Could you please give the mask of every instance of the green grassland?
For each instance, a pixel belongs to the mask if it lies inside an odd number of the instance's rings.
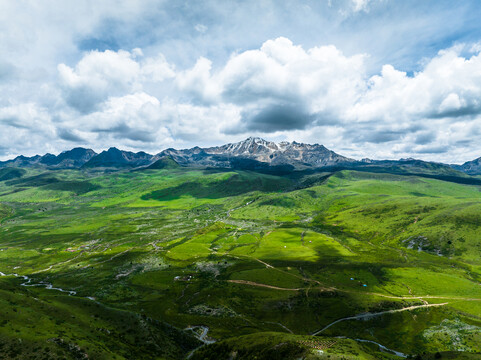
[[[333,338],[325,337],[314,337],[297,335],[273,333],[256,333],[222,341],[216,344],[198,350],[192,358],[194,360],[213,360],[221,358],[226,360],[230,357],[246,359],[271,360],[278,360],[298,358],[302,358],[308,360],[315,359],[352,360],[356,359],[363,360],[367,360],[382,359],[387,360],[400,358],[386,352],[382,352],[375,346],[371,344],[361,343],[348,339]]]
[[[2,170],[0,181],[0,271],[7,276],[0,276],[0,358],[132,359],[176,359],[185,357],[201,343],[190,327],[208,326],[208,337],[218,341],[194,351],[192,359],[228,358],[383,359],[400,358],[392,353],[382,352],[376,342],[389,349],[421,358],[474,358],[481,347],[481,188],[423,177],[349,171],[278,176],[245,171],[169,168],[106,173],[92,170]],[[381,314],[359,319],[352,317],[366,313]]]

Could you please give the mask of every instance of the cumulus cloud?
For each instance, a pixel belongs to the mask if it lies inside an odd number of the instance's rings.
[[[314,116],[307,112],[302,105],[294,104],[281,104],[277,103],[272,105],[264,105],[259,108],[253,109],[245,109],[242,113],[238,123],[228,129],[227,132],[233,134],[254,132],[271,133],[281,131],[304,129],[315,121]]]
[[[127,140],[130,144],[135,143],[163,142],[169,136],[169,132],[162,123],[162,116],[161,105],[158,99],[143,92],[139,92],[119,97],[112,97],[102,105],[101,109],[93,113],[83,116],[80,120],[84,129],[103,138],[120,139]]]
[[[162,105],[162,111],[169,125],[169,129],[173,137],[192,144],[210,144],[221,141],[235,141],[239,137],[232,137],[228,130],[232,128],[232,124],[237,124],[241,117],[241,108],[231,104],[220,104],[205,106],[187,103],[178,103],[171,100],[165,100]]]
[[[61,83],[65,90],[65,99],[69,105],[83,113],[87,113],[93,111],[99,103],[105,100],[110,96],[123,93],[133,87],[140,70],[139,64],[132,58],[132,54],[126,51],[122,51],[116,52],[108,50],[104,52],[93,51],[89,53],[80,60],[73,69],[64,64],[59,64],[58,69]]]
[[[148,58],[138,61],[137,58],[143,55],[139,49],[135,49],[131,52],[120,50],[116,52],[108,50],[102,52],[92,51],[88,53],[72,68],[64,64],[58,65],[58,69],[61,85],[64,90],[64,97],[68,104],[82,113],[89,113],[97,109],[99,105],[110,97],[129,93],[141,89],[143,82],[151,81],[159,82],[174,76],[174,71],[161,54],[154,58]]]
[[[315,47],[307,50],[295,45],[288,39],[282,37],[274,40],[266,41],[259,50],[247,51],[232,57],[214,80],[218,80],[221,85],[223,96],[226,100],[241,104],[259,99],[271,99],[275,101],[304,103],[310,112],[323,112],[336,108],[340,103],[339,97],[343,97],[345,101],[355,101],[358,92],[364,85],[364,55],[345,56],[334,46]]]
[[[0,138],[8,144],[17,139],[12,149],[32,149],[39,144],[62,151],[72,143],[101,147],[118,146],[161,150],[164,144],[217,144],[255,134],[280,140],[285,139],[324,143],[349,156],[396,157],[428,154],[434,159],[442,159],[448,153],[465,159],[481,155],[481,147],[473,140],[481,122],[481,47],[478,43],[449,47],[429,57],[423,58],[414,72],[407,72],[387,62],[373,71],[370,55],[351,50],[341,51],[341,46],[310,42],[294,43],[287,37],[273,38],[249,47],[229,48],[230,56],[217,56],[212,43],[209,51],[203,51],[204,41],[211,33],[203,23],[206,19],[193,16],[187,29],[192,43],[202,55],[195,59],[177,43],[166,42],[162,48],[149,44],[140,49],[136,43],[122,49],[122,39],[101,37],[101,31],[91,33],[75,22],[78,36],[73,43],[59,33],[59,43],[82,48],[62,57],[63,62],[50,67],[45,59],[38,60],[44,66],[26,68],[10,58],[0,60],[0,90],[6,94],[0,101]],[[369,17],[368,11],[378,5],[369,0],[345,0],[343,9],[348,9],[353,17]],[[118,26],[125,23],[121,10],[112,15]],[[178,63],[165,54],[174,52],[186,58]],[[29,141],[21,145],[14,132],[29,136]],[[138,14],[146,10],[132,5],[132,11]],[[13,52],[22,52],[21,48],[11,42]],[[51,71],[57,76],[42,82]],[[16,81],[21,74],[29,80]],[[209,29],[215,27],[209,19]],[[89,50],[97,45],[100,50]]]
[[[71,121],[63,121],[56,134],[65,141],[80,142],[90,139],[103,142],[121,140],[133,147],[151,144],[183,142],[199,143],[198,139],[219,142],[229,138],[254,134],[263,136],[292,137],[293,132],[302,140],[333,143],[332,134],[336,134],[335,144],[342,144],[351,157],[366,151],[378,157],[399,157],[415,153],[437,155],[452,151],[455,141],[462,141],[465,134],[456,124],[478,124],[481,110],[481,55],[474,47],[458,46],[441,51],[434,58],[425,60],[422,69],[411,76],[389,64],[383,66],[378,74],[369,77],[366,70],[367,54],[346,56],[333,45],[305,48],[283,37],[264,42],[258,49],[233,53],[225,63],[214,66],[212,60],[201,56],[192,67],[178,71],[163,55],[145,56],[140,48],[129,51],[93,51],[86,53],[78,63],[71,67],[61,64],[58,68],[64,98],[68,105],[81,113],[80,117],[70,116]],[[174,91],[161,96],[149,94],[150,84],[175,84]],[[21,126],[13,119],[9,119],[11,126]]]
[[[55,127],[51,120],[48,110],[40,107],[33,103],[24,103],[0,108],[0,142],[4,148],[9,149],[4,151],[6,157],[10,154],[17,154],[34,155],[37,149],[48,149],[47,151],[53,148],[56,141],[56,136]]]
[[[266,41],[259,50],[251,50],[234,54],[222,68],[212,72],[212,63],[208,59],[200,58],[194,67],[179,74],[177,84],[182,91],[190,93],[197,101],[208,103],[221,102],[243,107],[243,115],[240,123],[236,125],[238,132],[248,131],[271,132],[283,130],[304,128],[318,120],[327,119],[331,122],[346,104],[355,102],[365,86],[364,55],[346,56],[333,46],[316,47],[306,50],[285,38],[281,37],[273,40]]]
[[[78,131],[74,130],[76,129],[71,130],[66,128],[57,128],[57,134],[60,139],[70,142],[82,143],[86,142],[84,138],[77,134]]]
[[[220,100],[220,94],[221,90],[218,83],[212,80],[211,73],[212,63],[208,58],[200,57],[197,61],[194,67],[179,73],[176,78],[176,83],[180,90],[188,94],[192,95],[195,99],[205,103],[213,103]]]
[[[475,115],[481,113],[481,57],[479,53],[467,58],[460,55],[461,49],[457,47],[442,51],[434,58],[429,61],[422,70],[411,77],[404,72],[395,69],[389,65],[384,66],[380,75],[373,76],[368,82],[369,88],[362,96],[360,100],[351,107],[348,116],[358,121],[370,120],[374,118],[392,120],[405,120],[409,118],[430,118],[459,117],[469,115]]]

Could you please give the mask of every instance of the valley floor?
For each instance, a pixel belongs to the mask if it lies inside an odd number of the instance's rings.
[[[107,173],[72,170],[46,171],[31,169],[23,176],[0,183],[0,357],[36,359],[131,359],[230,358],[285,359],[291,358],[398,359],[405,356],[424,358],[475,358],[481,349],[481,214],[481,188],[419,177],[349,171],[280,176],[246,172],[178,168]]]

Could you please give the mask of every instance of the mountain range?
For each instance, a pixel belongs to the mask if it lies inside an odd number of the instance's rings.
[[[389,168],[392,172],[430,173],[451,176],[481,175],[481,158],[458,165],[443,164],[413,159],[387,160],[376,160],[364,159],[360,161],[340,155],[319,144],[307,144],[295,142],[283,142],[277,143],[254,137],[250,137],[245,140],[220,146],[204,148],[196,147],[181,150],[170,148],[154,155],[143,152],[133,152],[120,150],[114,147],[97,154],[93,149],[77,148],[55,155],[48,153],[42,156],[38,155],[31,157],[19,156],[14,159],[0,162],[0,167],[43,167],[53,169],[82,168],[87,169],[115,169],[160,168],[177,166],[196,167],[228,168],[287,172],[297,170],[332,168],[351,168],[376,170]]]

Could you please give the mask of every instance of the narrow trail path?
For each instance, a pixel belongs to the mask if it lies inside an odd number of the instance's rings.
[[[327,286],[320,281],[303,276],[297,275],[284,270],[279,269],[272,265],[264,261],[254,257],[246,255],[238,255],[222,254],[224,255],[233,257],[238,259],[241,258],[247,258],[258,262],[266,266],[266,268],[272,269],[307,282],[314,283],[321,286],[312,287],[314,286],[299,288],[296,290],[312,290],[316,289],[322,291],[334,291],[347,293],[362,294],[400,300],[417,300],[423,302],[424,305],[429,305],[425,299],[454,300],[465,301],[481,301],[481,298],[475,298],[439,295],[413,295],[411,290],[408,286],[409,295],[392,295],[380,293],[364,291],[360,291],[345,289],[341,289],[331,286]],[[257,283],[245,280],[236,280],[237,283],[255,286],[268,287],[281,290],[289,290],[293,291],[295,289],[282,288],[269,285]],[[230,282],[234,281],[228,280]]]
[[[135,249],[137,247],[132,247],[132,248],[125,250],[112,256],[108,259],[92,264],[89,264],[81,268],[84,269],[93,266],[97,266],[113,260],[114,259],[126,253]]]
[[[266,268],[272,269],[282,273],[299,279],[305,281],[309,282],[313,282],[319,285],[323,286],[323,289],[330,290],[336,290],[335,288],[331,287],[324,287],[322,283],[319,281],[302,276],[294,274],[284,270],[279,269],[268,263],[264,261],[254,257],[247,255],[231,255],[226,253],[222,255],[229,256],[239,259],[240,258],[245,258],[253,260],[258,262],[266,266]]]
[[[386,314],[399,313],[397,312],[409,311],[424,308],[444,306],[448,304],[447,301],[446,303],[421,305],[411,306],[399,309],[388,310],[376,313],[365,313],[349,317],[339,319],[331,323],[319,330],[310,334],[313,336],[315,336],[321,333],[330,327],[338,323],[343,321],[354,320],[368,319]]]
[[[249,285],[252,286],[268,288],[277,290],[288,291],[296,291],[303,290],[306,288],[285,288],[264,284],[258,283],[250,281],[244,280],[227,280],[227,282],[239,284]]]
[[[247,203],[236,208],[230,209],[226,212],[226,217],[223,219],[229,218],[231,216],[231,212],[238,210],[247,206],[251,204],[257,200],[259,198],[257,198],[247,202]]]
[[[281,323],[279,322],[275,322],[265,321],[267,322],[263,322],[269,324],[273,324],[277,325],[281,327],[287,331],[292,334],[294,334],[294,332]]]
[[[83,255],[85,251],[86,250],[79,251],[81,252],[72,258],[61,262],[60,262],[50,265],[49,267],[41,270],[36,271],[32,274],[37,274],[48,271],[55,267],[62,265],[63,265],[77,259]]]
[[[313,290],[326,291],[335,291],[348,293],[369,295],[399,300],[418,300],[424,303],[418,306],[436,306],[440,304],[429,304],[425,299],[437,299],[441,300],[464,301],[481,301],[481,298],[471,298],[451,296],[433,296],[429,295],[421,296],[412,296],[402,295],[398,296],[394,295],[388,295],[380,293],[368,292],[359,292],[361,291],[339,289],[332,287],[314,287],[288,288],[284,288],[271,285],[254,282],[246,280],[226,280],[227,282],[247,285],[275,289],[275,290],[292,291],[299,291],[304,290],[309,291]]]

